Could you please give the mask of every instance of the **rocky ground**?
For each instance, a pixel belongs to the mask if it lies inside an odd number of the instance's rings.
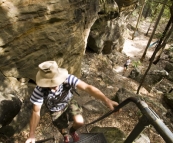
[[[140,59],[147,44],[149,38],[144,35],[146,31],[147,23],[141,23],[140,28],[136,34],[134,40],[130,40],[130,34],[126,39],[122,53],[117,53],[113,55],[103,55],[94,53],[88,49],[85,55],[82,65],[82,75],[81,79],[88,83],[93,85],[99,88],[104,94],[110,98],[113,98],[116,94],[116,93],[120,88],[124,88],[134,93],[136,93],[139,83],[127,77],[133,68],[132,64],[127,71],[123,75],[123,67],[126,57],[129,56],[132,61],[132,63],[137,61]],[[131,132],[137,123],[140,116],[138,111],[134,110],[127,110],[123,109],[118,115],[112,115],[91,126],[110,127],[117,127],[127,135]],[[47,113],[42,116],[39,125],[37,129],[36,134],[38,140],[52,137],[54,136],[56,140],[55,142],[59,143],[62,138],[57,129],[51,123],[50,117]],[[142,87],[140,91],[140,97],[145,100],[148,105],[162,118],[163,114],[165,114],[165,110],[163,108],[159,107],[157,103],[163,103],[162,98],[162,93],[158,92],[153,92],[153,91],[149,93],[146,89]],[[157,133],[153,127],[150,126],[145,129],[143,133],[147,134],[149,138],[151,143],[165,143],[161,136]],[[103,115],[103,113],[91,112],[84,109],[85,123],[89,123],[94,120]],[[75,96],[75,97],[83,107],[91,100],[94,100],[94,98],[80,91],[79,92],[81,96]],[[137,67],[144,73],[148,65],[148,60],[152,53],[155,47],[151,47],[148,51],[145,59],[143,63],[142,63]],[[25,141],[28,135],[28,128],[20,134],[16,134],[13,139],[15,143],[20,143]],[[173,131],[172,127],[169,119],[164,119],[165,122],[170,124],[168,124],[171,130]],[[162,66],[160,62],[156,68],[160,69]],[[84,129],[80,129],[81,132],[85,131]],[[156,39],[152,41],[154,43]],[[48,141],[49,143],[52,141]]]

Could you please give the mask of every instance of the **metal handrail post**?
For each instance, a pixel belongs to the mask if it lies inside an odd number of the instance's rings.
[[[139,100],[135,100],[134,98],[131,98],[132,102],[134,102],[138,107],[141,111],[144,117],[145,116],[147,118],[149,123],[154,126],[154,127],[157,131],[167,143],[173,143],[173,134],[170,130],[163,122],[155,112],[149,108],[147,104],[143,101]]]
[[[130,134],[126,139],[124,143],[132,143],[138,136],[145,128],[145,127],[149,125],[149,123],[146,117],[144,116],[142,116],[139,121],[138,123]]]
[[[149,120],[150,124],[154,126],[154,127],[157,131],[162,137],[165,141],[167,143],[173,143],[173,134],[170,130],[159,117],[155,112],[148,107],[146,105],[148,105],[144,102],[140,104],[142,105],[146,104],[145,105],[145,108],[143,105],[143,110],[142,111],[143,115],[145,115],[145,117]]]

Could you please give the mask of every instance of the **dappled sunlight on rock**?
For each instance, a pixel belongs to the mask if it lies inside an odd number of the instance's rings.
[[[2,38],[0,38],[0,45],[4,45],[5,44]],[[0,48],[0,55],[3,51],[3,48]]]
[[[19,14],[18,10],[14,5],[12,2],[6,1],[0,5],[2,6],[5,11],[6,9],[7,15],[9,18],[13,18],[13,20],[15,20],[14,17],[18,15]]]
[[[121,66],[116,66],[112,69],[116,72],[119,73],[123,72],[123,67]]]

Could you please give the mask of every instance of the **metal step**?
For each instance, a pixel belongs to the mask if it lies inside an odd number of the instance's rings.
[[[81,133],[79,134],[80,140],[77,142],[74,143],[107,143],[107,141],[103,133]],[[73,143],[72,138],[70,138],[70,143]],[[59,142],[62,143],[64,142]]]
[[[105,137],[103,133],[83,133],[81,134],[80,135],[80,140],[76,143],[107,143],[107,139],[106,141]]]

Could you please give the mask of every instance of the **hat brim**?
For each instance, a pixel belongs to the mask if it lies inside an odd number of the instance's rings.
[[[56,75],[58,76],[56,76],[52,79],[43,78],[40,73],[40,71],[37,72],[36,79],[36,84],[41,87],[53,87],[58,86],[64,82],[68,76],[68,72],[67,70],[62,68],[58,68],[59,74]]]

